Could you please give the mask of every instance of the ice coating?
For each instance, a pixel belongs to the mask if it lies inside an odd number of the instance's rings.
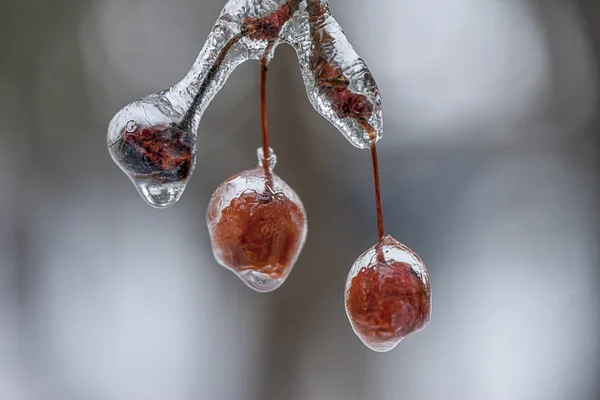
[[[207,211],[206,219],[214,255],[219,264],[233,272],[249,287],[259,292],[268,292],[276,289],[282,285],[291,271],[305,243],[307,231],[306,213],[298,195],[280,178],[272,172],[277,160],[271,149],[268,161],[269,170],[265,170],[262,155],[262,148],[257,150],[260,165],[230,178],[218,187],[211,198]]]
[[[145,98],[143,102],[133,103],[119,112],[110,123],[107,137],[109,151],[113,159],[131,180],[141,195],[150,205],[160,208],[166,207],[176,202],[185,188],[195,166],[196,158],[196,137],[188,130],[178,128],[176,123],[183,116],[174,110],[167,97],[156,94]]]
[[[180,198],[194,170],[196,157],[196,133],[203,113],[235,68],[245,61],[272,57],[279,42],[288,43],[296,49],[309,100],[315,109],[335,126],[355,147],[369,148],[371,135],[378,140],[382,135],[382,117],[381,102],[376,84],[366,65],[355,52],[329,10],[328,1],[321,0],[230,0],[225,5],[210,34],[191,69],[182,80],[172,87],[130,103],[115,115],[109,125],[107,137],[110,153],[113,159],[133,182],[144,199],[154,207],[169,207]]]
[[[309,101],[318,112],[329,121],[355,146],[362,149],[369,148],[372,135],[377,142],[383,135],[383,117],[381,101],[378,87],[366,64],[358,55],[348,40],[340,26],[331,14],[328,1],[322,0],[307,0],[302,3],[299,13],[293,20],[294,28],[284,40],[296,49]]]
[[[360,256],[353,265],[346,280],[345,299],[346,313],[354,331],[364,344],[371,349],[378,352],[390,351],[406,336],[424,329],[429,321],[431,313],[431,292],[428,272],[423,262],[415,252],[388,235]]]
[[[278,9],[285,1],[256,1],[232,0],[226,4],[192,68],[180,82],[170,88],[134,101],[119,111],[109,124],[107,136],[109,151],[113,159],[132,181],[141,195],[150,205],[161,208],[170,206],[176,202],[184,191],[194,169],[196,160],[196,133],[203,112],[238,64],[249,59],[261,59],[268,45],[267,40],[256,40],[239,35],[245,17],[263,17]],[[172,160],[180,158],[182,154],[190,155],[185,168]],[[218,68],[213,68],[220,55],[223,59]],[[230,42],[237,34],[239,38],[235,43]]]

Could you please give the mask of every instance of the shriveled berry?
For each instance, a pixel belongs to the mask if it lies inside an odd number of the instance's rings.
[[[181,181],[187,179],[192,168],[194,154],[192,134],[175,126],[161,126],[143,127],[135,126],[130,130],[126,130],[118,141],[112,144],[113,149],[120,161],[122,166],[135,176],[144,176],[149,177],[158,182],[167,183]]]

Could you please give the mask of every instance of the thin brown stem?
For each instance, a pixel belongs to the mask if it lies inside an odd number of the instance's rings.
[[[239,40],[248,35],[248,29],[243,29],[243,30],[231,38],[222,48],[201,84],[191,104],[179,125],[182,130],[190,130],[193,119],[204,95],[213,81],[226,56],[230,50]]]
[[[377,215],[378,237],[379,241],[381,241],[385,234],[383,214],[382,205],[380,184],[379,169],[379,165],[376,144],[376,135],[372,127],[369,131],[370,145],[374,183],[375,196]]]
[[[372,140],[370,147],[371,151],[373,172],[374,182],[375,195],[377,214],[378,235],[378,239],[381,240],[385,234],[383,214],[382,205],[379,173],[378,158],[375,140]]]
[[[261,111],[262,133],[263,162],[263,164],[266,172],[268,173],[269,169],[269,160],[270,156],[268,131],[267,110],[266,90],[267,70],[267,58],[265,55],[260,62],[261,67],[260,78],[260,91]]]

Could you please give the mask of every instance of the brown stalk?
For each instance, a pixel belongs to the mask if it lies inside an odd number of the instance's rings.
[[[261,113],[262,137],[263,161],[263,166],[268,177],[270,175],[269,160],[270,156],[268,131],[267,110],[266,89],[267,63],[267,58],[265,55],[261,60],[260,64],[261,68],[260,77],[260,91]]]
[[[380,242],[385,234],[384,222],[382,206],[381,193],[380,186],[379,165],[376,144],[376,140],[374,132],[368,134],[371,138],[370,149],[371,153],[375,195],[377,218],[378,234],[378,238]]]

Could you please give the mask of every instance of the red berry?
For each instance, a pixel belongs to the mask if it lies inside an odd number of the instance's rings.
[[[307,228],[305,211],[299,198],[287,184],[271,171],[267,173],[261,166],[245,171],[227,180],[215,192],[210,201],[207,213],[207,219],[214,255],[218,262],[235,273],[250,287],[261,292],[272,291],[282,284],[290,272],[305,242]]]
[[[355,332],[368,348],[377,351],[390,351],[405,337],[412,333],[422,330],[428,323],[431,312],[431,296],[429,279],[426,267],[416,253],[390,236],[385,236],[382,241],[365,252],[354,264],[347,279],[345,300],[347,315]]]

